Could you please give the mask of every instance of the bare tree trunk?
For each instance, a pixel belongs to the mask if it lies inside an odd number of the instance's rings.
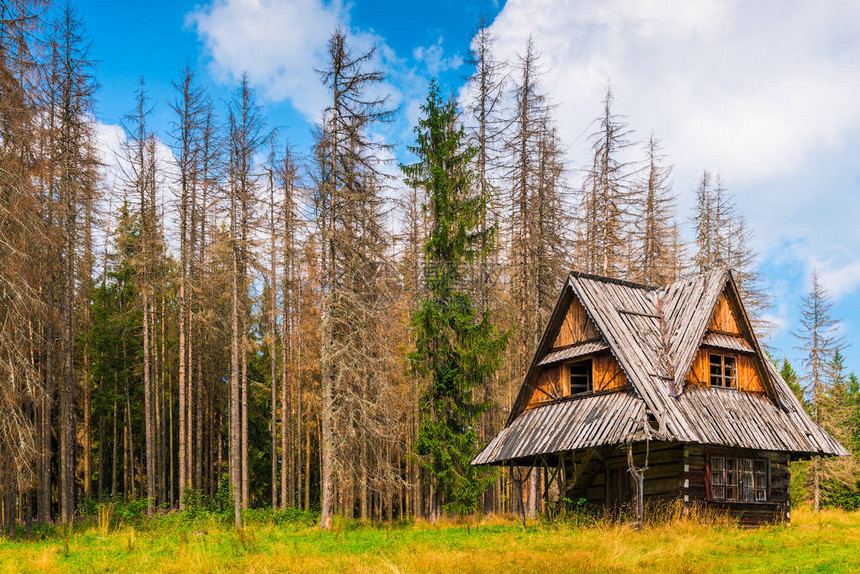
[[[297,324],[295,339],[291,338],[291,354],[293,347],[293,339],[295,344],[297,358],[294,378],[296,385],[296,408],[295,412],[296,426],[295,446],[296,458],[296,505],[302,508],[302,459],[302,422],[303,418],[302,385],[302,311],[303,307],[302,300],[302,277],[296,268],[296,282],[295,286],[297,293],[295,299],[296,318]]]
[[[118,464],[118,455],[117,451],[118,443],[118,402],[115,397],[113,404],[112,431],[112,458],[111,481],[111,496],[115,499],[118,493],[118,480],[117,476]],[[114,397],[118,396],[118,375],[115,370],[114,377]]]
[[[166,480],[166,443],[164,401],[166,388],[165,384],[167,364],[166,357],[166,297],[167,287],[165,274],[162,274],[161,321],[161,350],[160,354],[161,364],[159,382],[160,392],[156,399],[156,441],[158,445],[158,451],[156,455],[158,488],[158,501],[162,504],[168,501]]]
[[[241,354],[241,455],[242,505],[243,509],[247,509],[249,501],[249,470],[248,447],[248,389],[247,366],[247,348]],[[245,320],[245,315],[243,312],[242,323],[242,339],[243,347],[247,340],[246,334],[248,330]]]
[[[180,267],[181,271],[179,289],[179,331],[178,352],[179,358],[178,381],[178,449],[179,509],[185,509],[184,494],[187,482],[187,442],[186,396],[187,360],[186,321],[186,280],[184,270],[185,263],[184,246],[181,250],[181,258]],[[185,201],[181,200],[181,212],[185,211]],[[180,218],[185,219],[184,212]]]
[[[330,303],[332,286],[333,248],[332,234],[334,215],[333,211],[332,188],[323,189],[322,228],[322,274],[323,278],[322,291],[321,325],[322,345],[320,356],[320,370],[322,394],[321,399],[320,425],[321,507],[320,527],[325,529],[331,527],[332,521],[334,491],[333,478],[333,403],[333,377],[331,359],[333,348],[333,333],[330,315]],[[337,153],[337,146],[332,144],[331,157],[331,172],[335,172]],[[337,132],[333,131],[331,137],[333,142],[337,142]],[[337,92],[339,86],[335,84],[335,102],[339,96]],[[331,125],[336,126],[334,120]]]
[[[68,523],[72,518],[75,510],[74,489],[74,430],[75,426],[74,405],[74,330],[75,248],[75,213],[77,208],[70,194],[66,206],[65,270],[64,315],[64,340],[65,370],[60,395],[60,486],[61,518],[64,523]]]
[[[303,508],[306,512],[310,510],[310,477],[311,455],[310,457],[311,449],[311,440],[310,425],[308,425],[308,429],[305,434],[306,439],[305,448],[306,446],[305,455],[305,471],[304,475],[305,479],[304,488],[304,504]]]
[[[174,438],[173,391],[172,380],[168,380],[168,384],[169,394],[167,402],[168,408],[168,443],[169,447],[168,451],[169,465],[169,483],[168,490],[171,506],[177,504],[175,485],[175,470],[174,463],[175,459],[174,446]]]
[[[40,501],[40,512],[42,520],[48,520],[51,516],[51,432],[53,377],[53,360],[54,330],[53,319],[49,314],[47,327],[46,344],[45,386],[41,398],[41,430]],[[48,284],[48,300],[53,302],[53,280]]]
[[[276,242],[275,199],[274,195],[275,189],[274,141],[271,145],[268,177],[270,210],[269,215],[270,227],[269,231],[270,247],[269,251],[270,263],[269,289],[270,298],[269,303],[270,309],[268,341],[270,365],[270,395],[271,483],[271,504],[273,509],[278,509],[278,429],[277,359],[277,297]],[[281,463],[282,467],[286,466],[286,449],[284,449]],[[282,346],[286,347],[286,332],[282,337]],[[286,434],[286,425],[281,428],[281,435]],[[285,404],[281,408],[285,410]],[[286,300],[284,304],[286,309]]]
[[[92,292],[92,234],[93,212],[93,198],[89,194],[85,197],[84,216],[84,229],[83,262],[81,274],[81,291],[80,295],[83,315],[82,328],[85,335],[85,341],[83,347],[83,370],[81,381],[83,405],[82,404],[83,426],[81,433],[83,455],[83,482],[84,490],[83,495],[85,500],[92,500],[92,480],[91,393],[91,357],[90,338],[92,330],[90,307]]]
[[[287,241],[285,236],[284,254],[284,274],[282,295],[283,299],[282,320],[281,375],[281,477],[281,508],[291,508],[295,505],[292,468],[288,468],[286,462],[288,455],[290,462],[294,460],[293,456],[294,444],[287,439],[292,437],[292,420],[289,416],[288,389],[288,352],[292,344],[290,329],[290,301],[289,284],[290,278]],[[290,192],[285,189],[285,194]]]
[[[644,516],[644,472],[645,468],[637,468],[634,463],[632,442],[628,446],[628,451],[627,455],[628,461],[628,469],[635,482],[636,488],[636,517],[637,515],[636,529],[642,531]],[[644,465],[647,469],[647,458]]]
[[[233,243],[231,257],[231,270],[232,274],[231,291],[231,398],[230,421],[230,472],[234,503],[234,524],[237,529],[242,529],[242,474],[240,470],[241,460],[241,416],[240,393],[241,380],[240,365],[239,296],[239,270],[237,238],[235,233],[237,221],[236,212],[236,199],[235,192],[231,195],[231,239]]]
[[[105,468],[104,459],[105,451],[104,447],[105,437],[105,422],[103,409],[100,408],[98,420],[98,449],[97,453],[98,461],[98,481],[97,485],[98,499],[101,502],[104,498],[104,482]],[[98,390],[100,394],[104,392],[103,377],[100,377]]]
[[[152,240],[155,227],[155,204],[146,198],[148,191],[154,200],[154,175],[154,157],[147,161],[147,151],[149,136],[145,123],[146,113],[146,97],[141,80],[136,119],[138,123],[137,143],[138,165],[138,182],[140,197],[142,272],[143,340],[144,411],[146,474],[148,506],[148,512],[154,512],[154,459],[151,397],[152,393],[151,366],[150,300],[149,261]]]

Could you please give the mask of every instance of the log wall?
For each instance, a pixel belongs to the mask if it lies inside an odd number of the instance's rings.
[[[600,457],[592,457],[576,486],[572,490],[569,498],[576,500],[582,498],[593,504],[601,504],[614,509],[632,503],[635,492],[631,476],[628,470],[627,446],[606,450]],[[648,469],[645,473],[643,483],[646,500],[680,498],[682,484],[680,460],[681,451],[678,443],[651,443],[648,458]],[[634,464],[639,467],[645,466],[645,443],[637,443],[634,447]]]
[[[644,495],[647,503],[680,499],[687,503],[700,505],[705,508],[728,513],[736,517],[744,524],[763,524],[790,520],[790,478],[789,457],[786,453],[719,449],[724,453],[731,452],[738,456],[765,457],[769,460],[769,498],[767,502],[719,502],[710,500],[707,484],[706,459],[709,447],[703,445],[670,443],[651,443],[647,469],[644,474]],[[627,446],[604,450],[588,459],[587,451],[576,452],[577,464],[587,463],[577,482],[567,496],[573,500],[585,499],[588,503],[614,509],[633,503],[635,489],[627,468]],[[645,443],[637,443],[634,447],[634,464],[640,468],[645,462]],[[570,458],[566,460],[568,471],[573,467],[574,459]]]
[[[706,459],[709,447],[689,444],[683,446],[683,498],[685,502],[695,502],[702,503],[707,507],[729,512],[740,519],[743,524],[759,524],[773,522],[790,521],[790,504],[789,487],[790,479],[789,454],[774,452],[732,450],[737,456],[758,457],[763,456],[769,459],[769,498],[767,502],[718,502],[709,500],[708,479],[706,469]]]

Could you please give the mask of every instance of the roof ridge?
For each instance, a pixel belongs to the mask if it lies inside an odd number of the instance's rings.
[[[573,277],[593,280],[639,289],[644,289],[650,291],[655,291],[659,288],[653,286],[615,278],[574,270],[569,275]]]
[[[707,271],[699,272],[665,284],[657,288],[657,291],[664,293],[670,290],[674,285],[687,284],[691,283],[697,279],[703,277],[716,275],[725,272],[733,272],[733,269],[727,265],[716,267]]]

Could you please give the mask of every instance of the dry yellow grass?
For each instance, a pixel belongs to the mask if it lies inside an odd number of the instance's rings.
[[[514,517],[488,517],[469,525],[450,521],[434,525],[422,522],[404,526],[367,525],[339,522],[334,532],[324,532],[305,526],[278,526],[268,522],[252,523],[241,536],[215,519],[191,525],[154,521],[141,530],[124,525],[105,533],[98,523],[69,536],[67,552],[63,538],[0,543],[0,572],[173,572],[187,574],[198,572],[496,572],[746,572],[860,572],[860,514],[828,510],[818,514],[802,509],[793,511],[794,525],[744,529],[725,521],[706,520],[679,514],[660,524],[649,524],[640,534],[629,525],[600,522],[586,527],[573,527],[565,523],[531,523],[524,533]]]

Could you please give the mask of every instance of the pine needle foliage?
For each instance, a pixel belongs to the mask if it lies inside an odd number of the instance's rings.
[[[495,228],[480,229],[480,225],[487,206],[487,197],[473,191],[474,174],[471,168],[477,149],[465,144],[465,132],[457,123],[457,109],[452,101],[442,101],[437,83],[431,82],[426,103],[422,106],[423,116],[415,130],[417,141],[410,149],[419,159],[416,163],[402,167],[408,185],[423,189],[427,199],[424,208],[431,225],[425,247],[425,294],[411,321],[415,336],[415,349],[409,356],[410,373],[429,381],[420,402],[421,413],[415,450],[423,466],[432,476],[434,487],[434,515],[441,508],[456,514],[473,512],[487,484],[486,472],[468,464],[477,451],[477,419],[487,408],[487,401],[475,401],[473,390],[480,387],[496,371],[508,334],[499,333],[488,311],[478,312],[466,288],[465,266],[475,262],[492,246]]]

